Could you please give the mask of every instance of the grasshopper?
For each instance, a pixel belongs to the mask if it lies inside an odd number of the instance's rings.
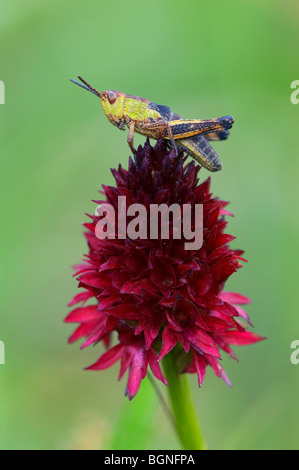
[[[81,82],[71,79],[72,82],[93,93],[100,98],[103,109],[109,121],[115,126],[122,130],[129,129],[127,141],[133,153],[137,153],[134,147],[134,134],[135,132],[158,140],[160,138],[166,139],[177,152],[177,146],[181,147],[188,152],[189,155],[210,171],[219,171],[222,167],[218,156],[207,140],[225,140],[234,121],[232,116],[226,116],[219,118],[207,120],[186,120],[181,118],[178,114],[172,113],[169,107],[154,103],[147,99],[112,90],[100,92],[95,89],[79,76],[78,77]]]

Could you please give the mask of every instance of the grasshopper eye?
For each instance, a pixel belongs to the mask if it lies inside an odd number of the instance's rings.
[[[107,95],[108,99],[108,100],[111,105],[115,103],[117,97],[116,94],[112,91],[108,91]]]

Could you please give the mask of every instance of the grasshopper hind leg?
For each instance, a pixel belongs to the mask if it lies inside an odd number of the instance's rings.
[[[217,154],[211,146],[205,137],[201,135],[197,135],[190,138],[177,140],[178,145],[182,147],[188,151],[189,155],[197,161],[197,162],[208,170],[212,172],[221,171],[222,167],[221,163]]]
[[[168,150],[171,151],[174,149],[175,149],[175,156],[178,157],[178,146],[175,140],[173,145],[169,139],[163,139],[166,144]],[[184,149],[189,155],[189,151],[185,148]],[[183,146],[181,146],[179,147],[183,149]]]
[[[171,147],[175,150],[175,154],[177,158],[178,156],[178,147],[173,135],[171,127],[168,124],[167,130],[169,138],[170,144],[171,142]]]

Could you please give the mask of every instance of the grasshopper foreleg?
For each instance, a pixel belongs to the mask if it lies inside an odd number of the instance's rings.
[[[134,147],[134,137],[135,125],[133,122],[129,127],[129,131],[127,139],[127,142],[133,153],[136,154],[136,149]]]

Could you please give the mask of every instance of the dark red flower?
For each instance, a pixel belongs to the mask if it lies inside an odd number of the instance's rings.
[[[176,157],[173,151],[169,152],[164,142],[160,140],[153,149],[147,141],[144,148],[139,147],[134,161],[130,158],[128,171],[120,167],[112,171],[117,187],[103,187],[104,201],[94,201],[100,204],[106,202],[114,206],[117,216],[118,196],[125,196],[127,204],[140,203],[147,207],[151,204],[203,204],[203,246],[197,250],[185,250],[184,239],[113,239],[98,239],[95,233],[96,225],[101,218],[97,216],[90,216],[91,222],[85,224],[89,253],[83,263],[77,267],[79,286],[83,291],[74,298],[70,305],[82,304],[69,314],[65,321],[81,324],[70,337],[70,343],[85,337],[82,348],[102,341],[107,348],[113,331],[118,334],[118,343],[109,349],[88,369],[97,370],[106,369],[117,361],[121,361],[119,379],[128,370],[127,393],[130,399],[136,394],[149,366],[155,377],[167,384],[160,367],[160,360],[176,346],[181,356],[182,372],[197,373],[199,385],[203,382],[207,366],[211,366],[217,376],[222,377],[229,386],[230,381],[219,363],[221,350],[236,358],[230,346],[251,344],[264,339],[247,330],[243,319],[250,323],[248,315],[239,305],[250,303],[249,299],[239,294],[222,291],[226,281],[241,265],[243,251],[230,249],[228,244],[235,238],[224,233],[226,226],[225,215],[232,215],[224,208],[228,203],[212,197],[210,190],[210,178],[198,185],[198,166],[192,161],[186,165],[182,152]]]

